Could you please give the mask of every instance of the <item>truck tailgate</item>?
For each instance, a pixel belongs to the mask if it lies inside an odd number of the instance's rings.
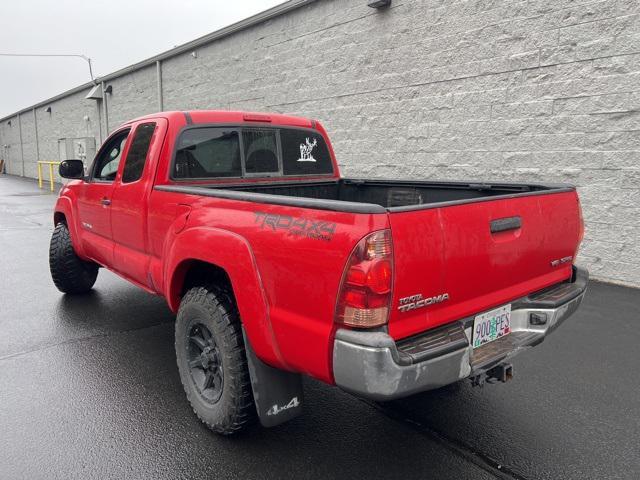
[[[576,253],[582,228],[579,202],[576,191],[565,191],[557,193],[553,192],[408,211],[391,211],[389,216],[392,233],[394,254],[394,273],[393,306],[389,321],[389,332],[392,337],[399,339],[487,310],[564,280],[571,276],[571,259]]]

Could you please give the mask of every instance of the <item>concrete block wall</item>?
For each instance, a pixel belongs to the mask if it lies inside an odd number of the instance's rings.
[[[157,100],[157,85],[156,68],[154,64],[153,66],[134,71],[109,82],[113,89],[113,93],[107,97],[108,107],[108,119],[109,129],[112,130],[127,121],[159,110]]]
[[[0,129],[0,153],[5,161],[5,171],[10,174],[17,175],[23,175],[23,167],[20,134],[20,128],[18,116],[14,116],[4,120]]]
[[[35,127],[35,119],[33,111],[21,115],[20,120],[20,125],[22,132],[22,146],[24,158],[36,158],[37,154]],[[37,176],[36,165],[34,162],[25,162],[24,167],[24,176],[31,177]]]
[[[210,108],[276,111],[310,116],[321,120],[330,132],[341,168],[347,176],[542,182],[568,182],[578,185],[583,205],[587,230],[579,261],[590,269],[595,278],[640,287],[640,68],[640,1],[628,0],[395,0],[385,12],[368,8],[365,0],[320,0],[211,42],[161,60],[162,88],[160,92],[155,62],[108,80],[114,91],[107,99],[110,130],[126,119],[158,110],[161,95],[164,110]],[[53,112],[62,111],[56,132],[41,127],[41,108],[36,108],[41,145],[80,129],[83,115],[90,115],[94,134],[99,135],[96,101],[85,99],[82,91],[52,103]],[[14,162],[20,158],[19,138],[4,118],[0,123],[0,142],[10,144],[10,172],[20,174]],[[22,116],[24,162],[30,162],[34,149],[26,143],[33,130],[25,112]]]
[[[92,100],[85,100],[89,88],[52,102],[47,102],[43,105],[29,109],[17,115],[5,119],[0,122],[0,155],[7,155],[7,173],[15,175],[22,175],[33,178],[37,178],[37,160],[54,161],[59,161],[58,140],[62,138],[93,137],[98,144],[105,134],[100,131],[100,114],[97,103]],[[43,172],[48,180],[48,167],[44,166]],[[62,181],[57,175],[57,169],[54,169],[55,181]],[[20,144],[20,130],[22,134],[22,154]],[[9,149],[2,149],[5,144],[9,145]],[[38,134],[36,138],[36,128]],[[51,111],[47,112],[48,107]]]

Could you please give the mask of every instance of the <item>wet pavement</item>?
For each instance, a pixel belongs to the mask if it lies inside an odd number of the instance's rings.
[[[0,176],[0,479],[79,478],[453,478],[564,478],[640,478],[640,329],[640,290],[592,282],[582,309],[540,346],[514,359],[515,377],[511,383],[472,388],[467,382],[384,405],[374,405],[312,380],[305,381],[306,410],[303,416],[272,430],[255,428],[239,436],[226,439],[209,432],[192,413],[180,385],[173,350],[173,316],[162,299],[148,294],[102,269],[93,293],[79,298],[60,295],[51,282],[48,269],[48,242],[52,230],[51,210],[55,197],[38,189],[34,181]]]

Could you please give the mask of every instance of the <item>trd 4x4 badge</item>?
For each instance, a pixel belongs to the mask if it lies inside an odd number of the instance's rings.
[[[262,212],[255,212],[255,221],[262,229],[283,230],[287,230],[290,235],[303,236],[308,238],[326,241],[331,241],[337,226],[336,222],[329,222],[285,215],[269,214]]]

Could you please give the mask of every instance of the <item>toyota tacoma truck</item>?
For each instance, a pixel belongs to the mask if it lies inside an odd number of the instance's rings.
[[[215,432],[231,435],[257,419],[265,426],[274,426],[298,415],[303,407],[302,375],[307,375],[374,402],[400,398],[469,378],[476,384],[512,378],[510,358],[540,342],[578,309],[587,287],[588,273],[573,264],[583,236],[583,221],[576,189],[570,185],[488,182],[342,178],[327,133],[318,120],[275,114],[222,111],[162,112],[133,120],[116,129],[103,144],[89,168],[78,159],[61,162],[59,175],[71,180],[61,190],[54,212],[54,229],[50,246],[50,269],[55,286],[65,294],[82,294],[92,289],[100,267],[106,268],[146,291],[164,297],[176,316],[175,345],[178,369],[188,399],[198,417]]]

